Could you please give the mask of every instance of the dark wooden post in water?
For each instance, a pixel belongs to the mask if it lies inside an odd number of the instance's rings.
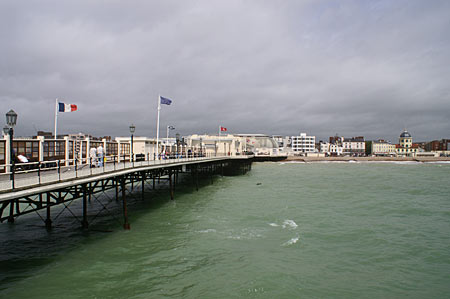
[[[124,227],[124,229],[128,230],[130,229],[130,225],[128,221],[127,209],[126,198],[125,180],[125,176],[124,175],[121,179],[122,196],[123,206]]]
[[[51,229],[52,227],[51,213],[50,206],[50,194],[48,191],[46,194],[47,199],[46,204],[46,216],[45,225],[47,229]]]
[[[88,228],[87,213],[87,197],[88,189],[86,184],[83,184],[82,188],[83,196],[83,214],[82,227],[83,229],[87,229]],[[91,194],[90,190],[89,189],[89,199]]]

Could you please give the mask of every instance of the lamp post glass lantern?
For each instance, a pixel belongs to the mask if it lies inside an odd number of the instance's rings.
[[[8,126],[12,128],[13,127],[16,125],[17,119],[17,113],[14,112],[14,110],[10,110],[7,114],[6,112],[6,122]]]

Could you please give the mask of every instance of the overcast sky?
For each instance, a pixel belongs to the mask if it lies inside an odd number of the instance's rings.
[[[196,133],[217,133],[220,124],[233,133],[258,133],[294,135],[304,132],[324,139],[337,133],[347,137],[363,135],[366,139],[385,138],[395,141],[406,126],[416,142],[450,137],[450,0],[324,1],[253,1],[249,0],[161,1],[79,1],[33,1],[1,0],[0,5],[0,113],[13,109],[19,114],[16,135],[33,135],[38,130],[53,131],[55,99],[78,105],[78,112],[59,114],[58,132],[121,136],[129,134],[128,127],[133,122],[138,136],[156,136],[157,99],[159,94],[174,100],[171,106],[163,105],[161,113],[161,134],[165,135],[165,127],[172,124],[181,135]]]

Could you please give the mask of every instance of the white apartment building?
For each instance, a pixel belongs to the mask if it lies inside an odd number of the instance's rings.
[[[293,152],[299,152],[306,153],[315,152],[315,136],[307,136],[306,133],[301,133],[300,136],[292,136],[291,139],[292,148]]]

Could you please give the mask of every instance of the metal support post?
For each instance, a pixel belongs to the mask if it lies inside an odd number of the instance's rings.
[[[173,170],[169,169],[169,182],[170,196],[172,201],[174,198],[173,184],[172,179],[172,171]]]
[[[122,177],[121,180],[122,197],[123,205],[123,209],[124,225],[124,229],[128,230],[130,229],[130,225],[128,221],[127,209],[126,196],[125,181],[125,177]]]
[[[145,172],[141,172],[141,180],[142,196],[142,200],[144,200],[145,196]]]
[[[48,191],[46,194],[47,199],[46,197],[46,216],[45,225],[47,229],[51,229],[52,228],[51,211],[50,209],[51,205],[50,198],[50,194]]]
[[[196,186],[196,190],[197,192],[199,188],[198,177],[198,166],[196,166],[195,169]]]
[[[118,201],[119,195],[119,183],[118,178],[115,178],[115,197],[116,201]]]
[[[88,201],[91,202],[92,187],[92,183],[89,183],[88,194]]]
[[[15,199],[11,200],[10,205],[10,210],[8,218],[8,223],[14,223],[14,208],[15,200],[13,200]]]
[[[87,213],[87,195],[88,189],[86,184],[83,184],[82,188],[83,196],[83,214],[82,227],[83,229],[87,229],[88,228]],[[89,198],[90,196],[90,187],[89,189]]]

